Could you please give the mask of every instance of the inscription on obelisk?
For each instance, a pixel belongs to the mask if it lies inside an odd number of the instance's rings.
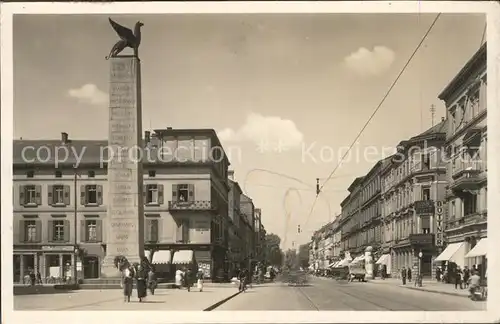
[[[144,255],[144,238],[143,199],[142,193],[143,179],[142,161],[139,160],[142,141],[141,95],[140,60],[134,56],[110,57],[109,123],[109,130],[108,185],[109,189],[107,207],[107,238],[106,255],[102,270],[103,277],[118,277],[119,273],[114,264],[114,257],[119,256],[124,256],[131,262],[139,262]]]

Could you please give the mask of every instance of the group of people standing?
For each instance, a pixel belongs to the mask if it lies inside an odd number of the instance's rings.
[[[153,296],[157,285],[156,277],[153,269],[146,270],[145,267],[140,264],[136,266],[131,265],[127,266],[122,272],[122,282],[124,297],[126,302],[130,302],[130,300],[133,290],[133,284],[135,279],[136,284],[137,296],[140,303],[147,295],[147,291],[148,287]]]
[[[180,289],[183,287],[185,287],[189,293],[193,284],[193,275],[191,269],[187,268],[183,268],[185,269],[179,269],[176,271],[175,278],[175,282],[176,288]],[[196,275],[196,278],[197,288],[199,292],[202,292],[204,287],[204,274],[202,270],[199,270]]]

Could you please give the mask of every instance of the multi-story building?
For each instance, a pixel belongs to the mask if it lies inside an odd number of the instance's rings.
[[[434,268],[432,263],[440,251],[440,245],[436,246],[435,235],[438,231],[436,224],[440,215],[436,214],[443,202],[446,183],[446,168],[444,163],[441,149],[444,144],[446,133],[446,123],[444,119],[439,123],[421,134],[399,143],[397,152],[390,159],[381,171],[382,187],[382,212],[384,227],[384,247],[390,246],[391,254],[390,258],[392,275],[396,274],[402,267],[411,268],[417,273],[419,265],[419,253],[422,253],[421,262],[421,275],[426,276],[432,276]]]
[[[448,210],[445,233],[447,248],[439,258],[442,261],[452,261],[461,267],[476,264],[485,264],[487,228],[487,88],[487,71],[486,67],[487,53],[486,44],[479,49],[438,97],[445,102],[448,125],[448,130],[446,136],[446,150],[449,162],[447,166],[448,182],[445,204]],[[475,249],[470,255],[478,256],[472,258],[464,257],[471,249]]]
[[[361,196],[363,177],[357,177],[348,188],[349,194],[347,198],[341,203],[342,211],[342,218],[341,222],[342,236],[341,240],[343,241],[344,251],[349,251],[354,256],[362,252],[363,240],[363,235],[359,232],[362,226],[361,211]]]
[[[382,160],[377,162],[367,174],[363,178],[361,185],[361,207],[360,218],[361,226],[357,235],[361,237],[361,246],[356,247],[358,253],[365,250],[366,247],[371,246],[374,257],[377,258],[381,253],[383,230],[380,203],[380,194],[381,190],[380,179],[380,171],[386,160]]]
[[[70,266],[76,264],[82,270],[85,278],[99,277],[101,263],[106,253],[107,199],[107,177],[106,154],[107,141],[69,141],[65,133],[62,141],[40,140],[15,140],[13,161],[14,223],[14,279],[19,282],[28,269],[39,269],[43,277],[63,277]],[[156,130],[152,136],[146,131],[146,151],[149,157],[144,163],[144,223],[145,249],[152,252],[152,260],[167,263],[176,258],[176,254],[185,258],[191,257],[211,276],[219,269],[224,269],[228,248],[228,170],[229,162],[214,131],[201,129],[174,129]],[[177,262],[189,261],[177,258]],[[61,156],[66,152],[69,156]]]
[[[245,220],[242,220],[242,215],[240,211],[240,197],[243,193],[238,183],[234,179],[234,171],[230,170],[229,169],[228,174],[229,179],[228,182],[230,190],[228,195],[229,199],[228,203],[230,224],[229,232],[230,238],[229,242],[230,260],[230,273],[236,265],[239,267],[246,257],[245,252],[246,248],[244,234],[245,236]]]
[[[255,223],[255,207],[253,202],[251,198],[243,193],[240,196],[240,205],[241,221],[244,225],[242,228],[242,234],[245,244],[244,253],[245,257],[244,259],[248,264],[250,269],[253,269],[255,262],[255,231],[254,227]]]
[[[332,226],[332,260],[336,262],[340,260],[341,258],[341,252],[342,250],[341,243],[342,229],[341,231],[340,221],[342,216],[338,215],[333,222],[331,228]]]

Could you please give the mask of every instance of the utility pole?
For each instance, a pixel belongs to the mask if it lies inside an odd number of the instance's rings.
[[[434,104],[433,103],[430,107],[431,117],[431,127],[435,126],[434,125],[434,120],[436,109]]]

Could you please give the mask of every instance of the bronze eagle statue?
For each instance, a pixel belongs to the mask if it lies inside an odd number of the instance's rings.
[[[112,57],[115,57],[127,47],[133,48],[134,52],[134,56],[138,57],[138,49],[141,42],[141,28],[144,24],[142,22],[138,21],[135,25],[134,31],[131,30],[117,23],[110,18],[109,17],[109,22],[120,38],[120,39],[112,48],[108,56],[104,57],[107,60]]]

